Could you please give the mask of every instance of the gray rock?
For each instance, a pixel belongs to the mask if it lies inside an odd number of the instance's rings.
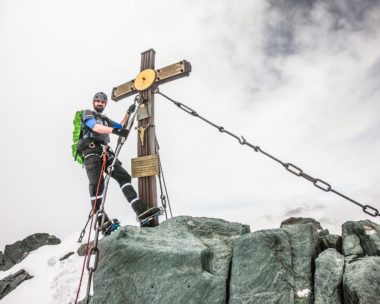
[[[241,235],[249,232],[249,227],[236,223],[232,223],[217,219],[184,217],[177,217],[163,222],[160,226],[153,228],[142,228],[127,226],[115,233],[99,241],[100,255],[99,265],[94,278],[94,292],[93,304],[106,303],[153,303],[222,304],[226,303],[228,286],[229,271],[232,255],[233,239]]]
[[[316,227],[312,224],[298,224],[294,225],[285,225],[283,229],[278,229],[258,231],[241,237],[235,241],[234,252],[231,273],[230,297],[229,304],[251,303],[255,303],[259,304],[263,303],[290,304],[312,303],[313,277],[313,262],[318,250],[318,235]]]
[[[323,229],[319,222],[312,218],[304,218],[300,217],[296,218],[297,217],[292,217],[288,219],[281,222],[281,226],[280,227],[282,228],[286,226],[292,225],[307,224],[312,224],[317,230],[318,231],[323,231]]]
[[[10,245],[6,245],[5,248],[4,252],[5,258],[6,259],[10,260],[13,265],[18,263],[24,259],[28,254],[31,250],[30,249],[25,243],[26,242],[18,241],[15,243]]]
[[[316,269],[314,277],[314,287],[315,299],[314,304],[341,304],[342,302],[341,294],[342,284],[342,280],[344,268],[344,257],[333,248],[328,248],[320,254],[316,260]]]
[[[4,255],[4,257],[3,264],[0,264],[0,271],[5,271],[9,269],[14,266],[14,263],[8,258]]]
[[[363,248],[361,247],[360,240],[358,236],[354,234],[349,234],[351,235],[347,235],[344,239],[343,246],[343,253],[345,256],[356,255],[363,255],[365,254]]]
[[[68,258],[75,253],[73,252],[69,252],[63,256],[60,258],[59,257],[59,261],[62,261]]]
[[[320,247],[320,251],[323,251],[329,248],[332,248],[336,250],[337,252],[342,253],[342,237],[338,235],[329,234],[325,235],[321,235],[320,233],[319,237]]]
[[[230,297],[229,304],[251,303],[294,303],[293,277],[288,273],[292,268],[291,244],[287,233],[281,229],[259,231],[246,235],[238,239],[235,243],[231,274]]]
[[[328,229],[323,229],[323,230],[319,232],[319,237],[326,236],[330,234]]]
[[[30,252],[39,248],[45,245],[55,245],[61,242],[59,239],[54,236],[50,235],[46,233],[36,233],[26,238],[21,241],[18,241],[10,245],[5,245],[4,256],[4,264],[0,266],[0,270],[7,270],[23,260]]]
[[[372,256],[380,256],[380,225],[374,223],[369,220],[363,221],[351,221],[344,223],[342,227],[343,249],[344,255],[356,254],[352,252],[360,252],[359,245],[365,255]],[[356,238],[351,236],[356,234]],[[360,239],[358,244],[357,238]],[[347,247],[347,252],[345,251]]]
[[[3,252],[1,250],[0,253],[0,265],[3,265],[5,263],[4,256]]]
[[[371,304],[380,303],[380,257],[366,257],[354,259],[346,259],[345,268],[345,272],[343,278],[344,304]]]
[[[21,270],[9,276],[8,276],[0,281],[0,299],[4,298],[5,296],[15,289],[19,285],[24,281],[32,278],[25,270]]]
[[[293,259],[293,268],[297,274],[301,277],[306,277],[308,282],[313,281],[314,261],[318,253],[318,243],[319,239],[317,230],[315,225],[306,224],[304,225],[300,225],[285,227],[284,230],[287,231],[290,236],[292,253]],[[298,287],[301,288],[302,286]]]
[[[43,246],[48,245],[56,245],[61,243],[60,239],[54,236],[55,235],[50,235],[46,233],[36,233],[25,238],[22,242],[23,242],[29,247],[31,251],[35,250]]]
[[[80,256],[85,256],[87,247],[87,243],[83,243],[85,244],[81,244],[77,250],[77,254]],[[89,248],[93,247],[94,243],[94,241],[91,241],[89,245]]]

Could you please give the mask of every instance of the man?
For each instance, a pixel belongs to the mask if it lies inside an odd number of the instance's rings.
[[[110,141],[109,134],[113,133],[119,136],[128,137],[128,131],[122,128],[128,120],[130,114],[135,111],[135,104],[131,105],[121,123],[114,122],[104,115],[101,114],[104,110],[107,104],[107,95],[102,92],[97,92],[93,99],[93,110],[84,110],[81,125],[82,123],[83,136],[78,145],[78,150],[81,151],[84,157],[84,164],[89,180],[89,188],[91,199],[91,207],[95,203],[96,212],[98,210],[102,202],[104,186],[104,178],[101,174],[103,160],[102,159],[103,153],[106,153],[107,157],[105,169],[104,173],[109,174],[108,169],[114,159],[115,155],[108,146]],[[118,182],[123,193],[129,203],[136,214],[139,221],[141,221],[160,210],[157,207],[147,210],[146,204],[137,197],[137,194],[131,183],[131,177],[123,167],[120,161],[116,160],[111,176]],[[113,225],[105,213],[105,220],[101,229],[104,234],[109,234],[111,230],[116,229],[118,225]],[[97,219],[100,227],[101,224],[101,217]],[[98,188],[99,178],[100,180],[99,190]]]

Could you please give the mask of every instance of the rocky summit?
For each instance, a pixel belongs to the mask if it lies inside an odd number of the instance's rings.
[[[93,303],[225,303],[229,297],[229,284],[234,243],[236,239],[245,234],[249,233],[249,227],[236,223],[230,223],[223,220],[204,218],[178,217],[164,222],[156,228],[140,228],[129,226],[125,227],[120,232],[103,239],[100,243],[100,251],[107,253],[100,256],[99,266],[94,279],[94,292]]]
[[[326,304],[330,303],[361,304],[373,304],[380,303],[380,226],[368,220],[344,223],[342,236],[332,235],[313,219],[292,218],[283,222],[281,228],[251,232],[248,226],[218,219],[181,216],[163,222],[160,226],[152,228],[142,228],[127,226],[116,233],[99,241],[100,253],[99,265],[94,278],[94,293],[91,304],[108,303],[139,303],[240,304],[275,304]]]
[[[291,218],[282,222],[279,228],[251,232],[249,226],[220,219],[179,216],[163,222],[158,226],[142,228],[134,226],[126,226],[99,241],[99,264],[94,274],[93,293],[90,304],[140,304],[144,303],[167,304],[364,304],[380,304],[380,225],[369,220],[359,221],[349,221],[343,224],[341,235],[331,234],[313,218]],[[31,252],[42,246],[61,243],[56,237],[46,234],[35,234],[4,248],[4,253],[0,252],[0,270],[4,270],[0,282],[0,299],[6,303],[74,304],[87,244],[77,244],[77,234],[73,235],[59,245]],[[86,303],[85,279],[78,304]],[[95,261],[97,255],[92,255],[91,262]]]

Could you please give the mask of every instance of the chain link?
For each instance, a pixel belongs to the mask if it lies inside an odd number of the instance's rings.
[[[92,214],[92,208],[89,213],[88,218],[85,225],[82,230],[78,239],[78,243],[81,243],[86,232],[86,229],[90,220],[91,220]]]
[[[91,268],[94,273],[96,271],[98,266],[99,256],[100,253],[99,248],[94,246],[93,248],[92,246],[88,254],[87,265],[87,269],[89,272]],[[93,254],[93,252],[95,256],[95,260],[93,266],[90,266],[91,258]]]
[[[92,279],[94,272],[92,268],[91,267],[88,273],[88,281],[86,293],[85,303],[88,304],[89,304],[90,299],[91,297],[90,298],[91,287]]]
[[[299,177],[302,177],[307,180],[311,182],[316,187],[326,192],[332,192],[341,197],[361,207],[363,212],[371,216],[375,217],[380,216],[378,209],[372,206],[368,205],[364,205],[341,193],[333,189],[331,185],[323,180],[318,178],[315,178],[307,174],[300,168],[291,163],[284,163],[279,159],[261,149],[261,148],[250,143],[242,136],[240,137],[233,133],[227,130],[223,126],[219,126],[198,114],[195,110],[179,102],[172,99],[166,95],[160,92],[161,91],[157,88],[154,89],[154,94],[158,94],[162,96],[176,105],[177,107],[191,115],[200,119],[219,130],[219,132],[227,134],[234,138],[242,145],[246,145],[255,150],[255,152],[259,152],[277,162],[283,166],[286,170]]]

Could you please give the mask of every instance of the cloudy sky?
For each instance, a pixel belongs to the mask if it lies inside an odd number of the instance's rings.
[[[335,189],[362,203],[380,208],[379,170],[380,132],[380,2],[375,0],[309,1],[284,0],[274,1],[200,1],[146,1],[128,0],[102,1],[0,0],[0,97],[3,115],[0,124],[3,138],[0,153],[2,162],[1,195],[0,247],[36,232],[48,232],[63,237],[82,228],[90,208],[86,172],[71,158],[72,122],[75,111],[90,107],[94,93],[101,90],[110,94],[113,87],[134,78],[140,70],[140,53],[150,48],[155,48],[157,69],[186,58],[194,69],[190,76],[161,86],[161,92],[188,105],[212,121],[239,135],[285,162],[292,162],[310,175],[328,181]],[[209,216],[249,224],[252,230],[278,227],[281,221],[291,216],[314,217],[333,233],[340,233],[340,225],[348,220],[369,219],[379,223],[380,218],[372,218],[363,213],[360,208],[333,194],[320,191],[309,182],[291,174],[275,162],[180,110],[158,95],[156,101],[156,130],[161,149],[161,155],[174,215]],[[111,217],[117,217],[125,224],[137,224],[116,183],[111,182],[106,208]],[[116,103],[110,102],[105,113],[115,120],[120,120],[134,98],[129,98]],[[136,156],[137,135],[133,133],[119,157],[129,171],[130,159]]]

